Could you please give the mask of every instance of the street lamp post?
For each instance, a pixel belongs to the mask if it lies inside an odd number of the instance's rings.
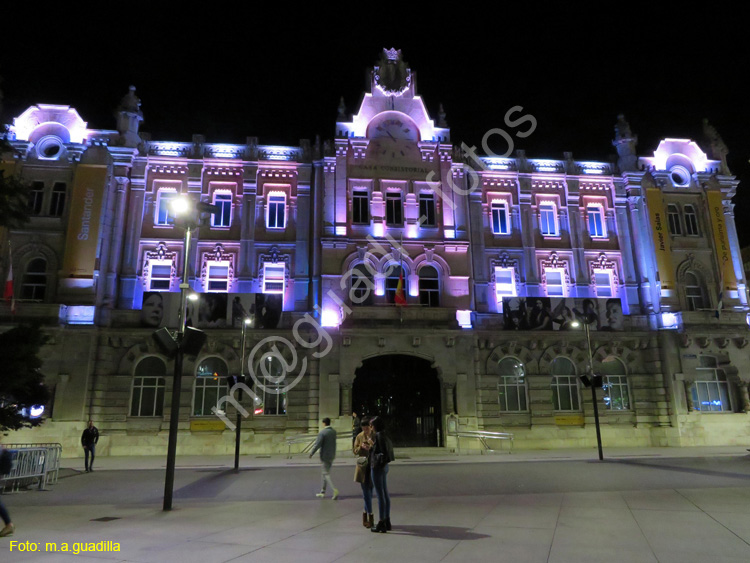
[[[598,379],[595,375],[593,369],[593,358],[589,324],[595,320],[587,316],[583,316],[581,321],[576,320],[571,325],[577,327],[581,322],[584,328],[587,347],[588,359],[588,364],[587,375],[582,379],[585,385],[591,388],[595,424],[598,452],[599,460],[603,462],[603,453],[600,426],[597,398],[596,392]]]
[[[184,341],[187,298],[189,287],[188,279],[189,271],[188,267],[189,261],[189,253],[191,241],[191,225],[185,225],[183,271],[180,287],[181,292],[176,337],[177,348],[174,363],[173,384],[169,431],[163,511],[171,511],[172,505],[177,438],[178,434],[179,414],[184,351],[183,346]]]
[[[245,382],[244,370],[245,358],[246,331],[253,321],[249,318],[245,318],[242,323],[241,340],[241,367],[240,371],[239,382]],[[239,472],[239,464],[242,416],[240,411],[238,409],[237,412],[235,446],[235,453],[234,468],[235,472]],[[238,401],[241,405],[242,397],[242,388],[240,388],[238,394]]]
[[[184,222],[184,242],[183,271],[180,286],[181,295],[178,316],[178,324],[174,339],[175,353],[172,396],[168,443],[167,459],[163,505],[163,510],[168,511],[172,509],[174,477],[178,431],[183,360],[187,343],[185,321],[189,287],[189,263],[192,229],[197,228],[199,224],[201,213],[215,213],[219,210],[216,206],[199,202],[193,204],[188,197],[183,196],[174,199],[171,206],[175,217],[181,218]],[[199,349],[205,339],[205,334],[202,339],[197,347]],[[197,343],[193,342],[191,348],[195,348]]]

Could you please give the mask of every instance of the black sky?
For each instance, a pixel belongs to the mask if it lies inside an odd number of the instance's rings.
[[[502,126],[507,109],[518,104],[538,120],[537,131],[517,144],[532,158],[559,158],[568,150],[579,160],[606,160],[614,151],[611,145],[617,113],[624,113],[639,138],[638,153],[650,156],[662,137],[686,137],[702,142],[701,120],[706,116],[728,144],[730,169],[742,179],[736,200],[738,218],[750,214],[750,148],[748,94],[750,47],[745,46],[741,18],[714,4],[694,13],[685,3],[679,13],[659,13],[654,9],[607,17],[563,5],[553,13],[536,4],[512,11],[504,5],[494,11],[458,4],[407,13],[395,4],[367,6],[367,15],[351,13],[352,3],[299,13],[291,3],[275,13],[249,4],[247,8],[168,12],[132,5],[99,15],[91,7],[79,13],[13,13],[1,36],[0,67],[4,123],[35,102],[73,105],[92,128],[114,129],[113,110],[130,84],[135,84],[145,117],[143,128],[155,139],[189,141],[193,133],[204,134],[209,142],[244,142],[246,136],[258,136],[262,144],[297,144],[301,138],[332,138],[339,100],[344,95],[348,113],[355,112],[368,83],[367,73],[383,47],[398,47],[417,76],[417,88],[434,118],[440,103],[444,105],[454,142],[478,146],[486,130]],[[750,221],[737,221],[742,245],[750,245]]]

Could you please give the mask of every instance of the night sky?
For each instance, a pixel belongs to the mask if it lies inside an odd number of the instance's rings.
[[[264,12],[251,3],[252,9],[162,14],[136,4],[121,6],[107,15],[27,13],[5,18],[0,59],[5,123],[36,102],[73,105],[92,128],[115,129],[113,111],[131,83],[137,87],[145,118],[142,128],[158,140],[190,141],[193,133],[205,134],[208,142],[244,143],[246,136],[258,136],[261,144],[298,144],[301,138],[332,138],[340,96],[344,96],[348,114],[355,112],[369,84],[368,69],[375,63],[383,47],[399,48],[417,76],[417,89],[435,120],[440,102],[444,105],[454,144],[479,145],[486,130],[505,126],[502,119],[509,108],[519,105],[539,122],[535,133],[516,144],[531,158],[562,158],[565,150],[580,160],[606,160],[615,152],[611,144],[617,115],[623,112],[639,139],[638,154],[650,157],[662,137],[687,137],[702,143],[702,118],[707,117],[729,146],[729,167],[742,181],[735,199],[738,218],[750,214],[750,95],[748,91],[750,48],[740,44],[746,33],[739,15],[690,13],[686,3],[679,14],[650,12],[608,18],[566,6],[553,14],[540,9],[486,11],[459,4],[408,14],[394,4],[372,6],[366,17],[351,13],[352,4],[300,14],[290,3],[279,13]],[[737,221],[742,245],[750,245],[750,221]],[[502,153],[506,148],[500,143],[492,148]]]

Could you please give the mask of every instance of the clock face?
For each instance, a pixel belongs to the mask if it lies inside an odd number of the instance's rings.
[[[419,141],[419,131],[416,125],[408,118],[405,115],[398,112],[386,112],[372,119],[368,127],[368,136],[373,139],[382,138],[394,140],[398,140]]]
[[[411,141],[401,140],[403,139],[378,138],[373,140],[371,145],[372,149],[372,154],[377,158],[393,160],[408,159],[413,159],[419,157],[420,153],[415,143]]]

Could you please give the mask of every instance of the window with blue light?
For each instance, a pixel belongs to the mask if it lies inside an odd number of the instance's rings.
[[[419,194],[419,208],[420,218],[422,219],[421,226],[424,227],[432,227],[436,226],[436,213],[435,198],[433,193],[423,192]]]
[[[556,297],[564,296],[563,273],[562,269],[548,269],[545,270],[546,286],[546,290],[547,296]]]
[[[696,368],[696,379],[692,386],[693,409],[702,412],[732,412],[729,390],[729,386],[726,375],[723,369],[719,369],[717,357],[701,355],[699,359],[699,364]]]
[[[589,233],[592,238],[601,238],[606,236],[605,230],[604,215],[602,207],[598,205],[589,205],[587,208],[587,212],[589,229]]]
[[[232,195],[229,193],[216,192],[214,196],[213,204],[220,210],[211,216],[212,227],[220,227],[227,228],[231,226],[232,212]]]
[[[491,210],[492,232],[497,235],[505,235],[510,234],[510,225],[508,209],[508,204],[505,202],[496,202],[491,203]]]
[[[174,224],[174,214],[171,208],[171,205],[174,199],[178,195],[176,191],[171,189],[169,190],[159,190],[157,197],[157,202],[155,218],[155,224],[162,226],[169,226]]]
[[[270,229],[285,229],[285,212],[286,196],[282,194],[269,194],[267,213],[267,227]]]
[[[596,292],[597,297],[612,297],[613,293],[612,286],[612,276],[610,271],[604,270],[599,270],[594,272]]]
[[[370,220],[369,213],[369,195],[367,189],[356,189],[353,191],[352,208],[352,223],[355,224],[363,224],[361,225],[369,224]]]
[[[152,261],[150,268],[150,272],[149,289],[152,291],[169,291],[171,285],[172,269],[172,261]]]
[[[539,207],[540,231],[543,236],[558,236],[558,227],[557,222],[556,209],[553,204],[541,204]]]
[[[386,224],[390,226],[403,226],[403,211],[402,196],[401,192],[389,191],[386,195]]]
[[[212,292],[227,292],[229,285],[229,262],[209,262],[207,266],[208,271],[207,276],[207,291]]]

